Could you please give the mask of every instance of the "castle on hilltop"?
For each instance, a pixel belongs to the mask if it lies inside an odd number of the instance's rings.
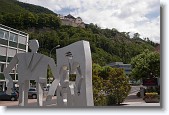
[[[70,14],[69,14],[66,16],[61,15],[59,14],[58,16],[61,20],[61,24],[64,25],[66,25],[70,26],[77,27],[85,28],[85,24],[80,17],[74,18],[76,17],[74,17]]]

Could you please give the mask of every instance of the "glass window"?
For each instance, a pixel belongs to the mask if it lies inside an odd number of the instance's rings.
[[[18,38],[16,34],[10,33],[10,39],[8,40],[16,42],[18,41]]]
[[[6,56],[7,48],[5,47],[0,46],[0,55],[2,56]]]
[[[6,62],[6,56],[0,56],[0,62]]]
[[[2,39],[0,39],[0,44],[7,45],[8,45],[8,40]]]
[[[26,44],[27,37],[21,36],[19,34],[18,38],[18,42],[21,44]]]
[[[4,38],[4,31],[2,30],[0,30],[0,38]]]
[[[9,37],[9,32],[5,31],[4,30],[5,38],[6,39],[10,38]]]
[[[11,47],[13,47],[17,48],[17,43],[12,41],[9,41],[9,46]]]
[[[18,49],[18,53],[25,53],[27,51],[19,50]]]
[[[21,44],[20,43],[18,48],[26,50],[26,45]]]
[[[14,42],[18,42],[18,37],[19,36],[15,35],[13,40]]]
[[[2,30],[0,30],[0,38],[3,38],[8,39],[9,37],[9,32]]]
[[[13,41],[14,35],[15,34],[10,33],[10,39],[8,40]]]
[[[12,59],[12,57],[8,57],[7,61],[10,62]]]
[[[3,72],[5,66],[3,65],[5,64],[0,63],[0,72]]]
[[[16,51],[18,50],[10,48],[8,50],[8,56],[10,57],[14,57],[16,55]]]

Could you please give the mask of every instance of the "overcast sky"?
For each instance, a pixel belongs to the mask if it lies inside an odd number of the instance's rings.
[[[160,0],[18,0],[21,1],[42,6],[47,8],[53,11],[58,14],[68,15],[69,13],[76,17],[81,17],[85,23],[93,23],[98,25],[99,27],[104,28],[110,28],[108,29],[116,28],[118,31],[123,32],[139,33],[143,39],[143,37],[149,37],[150,40],[160,43]]]

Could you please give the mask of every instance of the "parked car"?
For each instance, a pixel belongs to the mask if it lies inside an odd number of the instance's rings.
[[[16,92],[11,93],[11,95],[6,94],[6,92],[5,91],[1,91],[0,94],[0,100],[14,101],[17,101],[18,99],[18,93]]]
[[[36,99],[37,97],[37,92],[36,88],[30,88],[28,92],[28,98],[31,99]]]

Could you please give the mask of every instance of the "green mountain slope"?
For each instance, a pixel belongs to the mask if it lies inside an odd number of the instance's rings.
[[[2,13],[3,14],[10,13],[14,14],[12,13],[17,13],[26,12],[26,10],[18,5],[17,5],[15,0],[0,0],[0,15]]]
[[[39,13],[54,14],[55,14],[54,12],[46,8],[39,6],[31,4],[20,2],[16,0],[0,0],[0,7],[1,5],[0,9],[0,13],[4,13],[2,14],[9,13],[13,13],[11,14],[16,13],[21,13],[26,12]]]
[[[57,14],[52,11],[46,8],[39,6],[31,4],[20,2],[16,2],[16,4],[17,4],[21,7],[31,12],[36,13],[40,13],[53,14]]]

